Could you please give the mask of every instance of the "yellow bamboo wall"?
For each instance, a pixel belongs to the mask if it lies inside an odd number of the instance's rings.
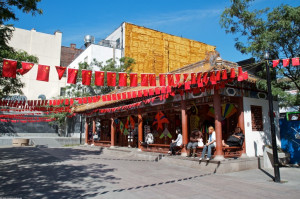
[[[208,45],[200,42],[183,38],[176,36],[171,35],[150,29],[127,23],[125,25],[125,56],[135,59],[136,63],[132,68],[133,72],[142,73],[154,73],[157,75],[160,73],[167,73],[174,70],[182,67],[186,65],[191,64],[203,60],[205,57],[207,52],[215,50],[215,46]]]

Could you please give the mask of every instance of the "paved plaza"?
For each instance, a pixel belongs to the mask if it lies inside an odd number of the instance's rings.
[[[0,148],[1,155],[0,160],[1,164],[0,171],[0,198],[120,198],[137,198],[141,199],[154,198],[230,198],[234,197],[243,198],[299,198],[300,190],[300,170],[297,168],[281,168],[281,178],[287,182],[279,184],[272,182],[270,174],[274,174],[272,170],[253,170],[224,174],[217,174],[205,172],[199,169],[180,166],[161,161],[159,157],[149,156],[142,156],[138,157],[126,152],[116,152],[97,147],[87,147],[43,148],[29,147],[13,148]]]

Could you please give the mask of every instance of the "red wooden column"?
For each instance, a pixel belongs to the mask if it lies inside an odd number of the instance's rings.
[[[94,118],[93,116],[92,122],[93,128],[92,129],[92,133],[95,134],[96,126],[95,116]]]
[[[138,115],[138,149],[141,150],[141,143],[139,142],[143,142],[143,120],[141,112],[141,110],[139,110]]]
[[[223,160],[224,158],[224,154],[222,148],[222,128],[221,119],[222,121],[221,112],[221,101],[220,97],[219,90],[214,90],[213,103],[215,115],[215,124],[216,142],[216,151],[214,159],[217,160]]]
[[[115,119],[111,118],[111,147],[113,148],[115,145],[115,131],[114,124],[114,120]]]
[[[88,144],[88,118],[86,118],[85,123],[85,144]]]
[[[239,126],[242,130],[245,138],[244,139],[243,146],[242,157],[247,157],[246,150],[245,139],[246,141],[245,133],[244,118],[243,102],[243,97],[240,97],[238,103],[238,128]]]
[[[181,151],[181,156],[185,156],[187,155],[186,146],[188,142],[188,122],[186,106],[186,103],[182,98],[181,103],[181,110],[182,126],[182,142],[184,146]]]

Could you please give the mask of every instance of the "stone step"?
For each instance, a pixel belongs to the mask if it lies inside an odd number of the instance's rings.
[[[56,148],[61,147],[61,144],[58,142],[53,138],[31,138],[31,140],[35,146],[39,147],[43,147]]]

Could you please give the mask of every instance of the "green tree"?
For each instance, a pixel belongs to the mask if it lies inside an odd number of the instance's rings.
[[[25,52],[21,51],[16,51],[12,48],[8,46],[8,42],[11,38],[14,30],[13,24],[4,24],[10,20],[15,21],[19,20],[14,12],[15,8],[20,10],[25,13],[30,13],[33,15],[38,14],[42,14],[42,10],[37,8],[37,4],[41,0],[6,0],[4,1],[0,1],[0,60],[1,58],[0,67],[0,99],[11,94],[16,94],[14,93],[22,94],[21,88],[25,85],[20,81],[19,74],[16,79],[10,78],[2,78],[2,69],[3,65],[2,60],[4,58],[13,59],[19,61],[18,68],[22,68],[21,67],[20,61],[25,61],[37,63],[38,61],[37,57],[32,56]]]
[[[251,8],[253,0],[231,0],[231,6],[223,11],[220,20],[221,27],[224,28],[226,33],[236,35],[235,40],[235,48],[244,54],[250,54],[262,62],[263,58],[264,52],[269,52],[270,56],[270,60],[298,57],[300,54],[300,7],[294,7],[287,5],[281,5],[272,9],[268,8],[264,8],[259,10]],[[272,83],[272,87],[273,95],[278,96],[282,106],[291,106],[300,104],[299,90],[300,88],[300,68],[291,66],[287,67],[280,65],[275,68],[271,68],[271,73],[276,74],[276,78],[273,78]],[[261,80],[257,82],[258,87],[266,89],[266,80]],[[264,78],[266,73],[265,68],[261,67],[257,75]],[[292,95],[284,91],[297,89],[299,94]]]

